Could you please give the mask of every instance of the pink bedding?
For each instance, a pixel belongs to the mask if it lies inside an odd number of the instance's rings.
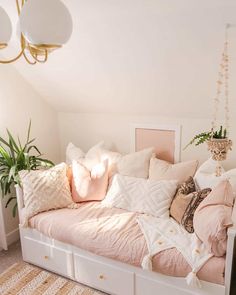
[[[114,208],[103,208],[100,202],[90,202],[81,204],[80,209],[63,209],[46,212],[37,215],[30,220],[30,226],[36,229],[46,235],[60,241],[71,244],[96,254],[137,266],[140,266],[143,258],[148,253],[145,239],[136,221],[137,214]],[[166,275],[184,277],[191,271],[190,267],[180,252],[179,253],[175,248],[163,251],[156,255],[153,260],[153,270]],[[202,268],[198,273],[198,277],[203,280],[219,284],[224,284],[225,257],[212,257]]]

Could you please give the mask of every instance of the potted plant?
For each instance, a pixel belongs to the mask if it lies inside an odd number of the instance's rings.
[[[20,185],[19,171],[24,170],[35,170],[39,169],[43,167],[50,167],[54,165],[52,161],[42,158],[42,155],[36,145],[32,144],[36,139],[30,139],[31,123],[30,121],[28,129],[26,142],[22,145],[19,137],[15,140],[9,130],[7,130],[7,139],[0,138],[0,185],[3,198],[4,197],[10,194],[12,189],[16,184]],[[6,208],[12,201],[16,201],[13,207],[13,216],[16,217],[17,206],[16,197],[10,195],[6,203]]]
[[[220,161],[221,161],[225,160],[227,156],[227,152],[232,149],[232,142],[227,136],[227,129],[222,126],[220,126],[219,130],[215,131],[203,132],[194,136],[194,137],[188,144],[184,149],[186,149],[189,145],[193,144],[197,146],[205,142],[206,142],[208,146],[208,150],[211,152],[213,160]]]

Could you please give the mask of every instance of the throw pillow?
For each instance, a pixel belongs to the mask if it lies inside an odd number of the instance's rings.
[[[232,187],[228,180],[222,180],[212,191],[207,198],[204,199],[197,209],[194,216],[193,223],[196,234],[203,243],[207,246],[208,250],[216,256],[221,256],[225,255],[226,251],[227,243],[227,228],[233,224],[231,217],[234,200],[234,195]]]
[[[85,156],[85,154],[80,148],[76,147],[73,143],[69,143],[66,149],[66,162],[69,166],[71,164],[73,160],[79,161],[77,160],[79,160]]]
[[[73,176],[72,181],[72,196],[74,201],[77,202],[94,201],[103,200],[106,194],[107,189],[108,185],[108,161],[106,160],[94,166],[90,172],[86,167],[75,161],[73,161],[72,166],[72,172]]]
[[[154,149],[152,148],[148,148],[143,150],[125,155],[121,157],[117,164],[117,172],[120,174],[127,176],[135,177],[140,178],[148,178],[150,160],[154,151]]]
[[[157,181],[148,179],[138,178],[120,175],[121,174],[116,174],[113,178],[111,186],[105,198],[102,202],[104,206],[121,208],[130,211],[149,214],[158,217],[169,217],[169,210],[172,199],[176,191],[177,186],[177,182],[173,180],[169,181]]]
[[[224,180],[228,179],[233,187],[233,191],[236,192],[236,169],[232,169],[227,171],[225,171],[222,165],[210,158],[199,167],[194,178],[195,182],[199,189],[201,189],[207,187],[214,188]],[[222,174],[221,176],[216,176],[215,170],[218,165],[220,165]]]
[[[183,225],[186,230],[191,233],[194,232],[193,223],[193,219],[194,213],[201,201],[210,193],[211,189],[204,189],[200,191],[196,192],[195,184],[193,178],[189,176],[189,179],[185,182],[180,185],[170,207],[170,214],[178,223]]]
[[[95,145],[88,150],[86,154],[82,150],[71,143],[68,144],[66,152],[66,160],[68,165],[71,165],[73,161],[74,160],[78,162],[84,166],[89,170],[91,171],[94,166],[98,164],[102,161],[107,159],[108,160],[109,172],[111,175],[113,171],[115,166],[115,165],[121,157],[121,154],[111,151],[107,149],[104,141],[101,141]]]
[[[173,164],[170,163],[156,158],[151,158],[150,163],[149,173],[149,177],[150,179],[159,180],[169,180],[174,179],[178,181],[178,183],[186,182],[189,176],[194,176],[195,173],[198,165],[198,161],[196,160],[195,160]]]
[[[23,196],[25,208],[24,214],[25,216],[23,226],[28,226],[28,219],[41,212],[46,211],[53,209],[66,208],[64,207],[73,208],[77,208],[77,205],[73,201],[71,196],[69,184],[67,176],[67,165],[63,163],[46,170],[22,171],[19,172],[23,189],[24,196]]]

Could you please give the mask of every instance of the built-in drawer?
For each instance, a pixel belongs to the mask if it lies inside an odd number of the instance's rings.
[[[118,295],[134,295],[134,273],[129,271],[124,270],[117,267],[114,267],[86,257],[75,254],[74,259],[75,257],[75,276],[76,280],[80,282],[108,293]]]
[[[164,294],[171,295],[187,295],[192,294],[190,289],[190,291],[189,292],[182,289],[181,290],[175,287],[176,286],[171,286],[171,282],[170,284],[166,284],[160,281],[160,282],[152,280],[142,276],[143,275],[136,275],[136,294],[134,295],[155,295],[160,294],[160,295]],[[186,283],[186,287],[187,289],[187,285]]]
[[[60,249],[51,245],[41,242],[25,237],[24,240],[24,260],[32,263],[47,269],[68,277],[74,278],[74,272],[73,257],[72,252],[62,249]]]

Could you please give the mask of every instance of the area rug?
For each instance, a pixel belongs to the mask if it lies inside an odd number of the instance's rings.
[[[100,295],[105,293],[100,292],[83,285],[57,275],[39,268],[23,262],[19,263],[16,263],[0,275],[0,294],[3,295],[56,295]]]

